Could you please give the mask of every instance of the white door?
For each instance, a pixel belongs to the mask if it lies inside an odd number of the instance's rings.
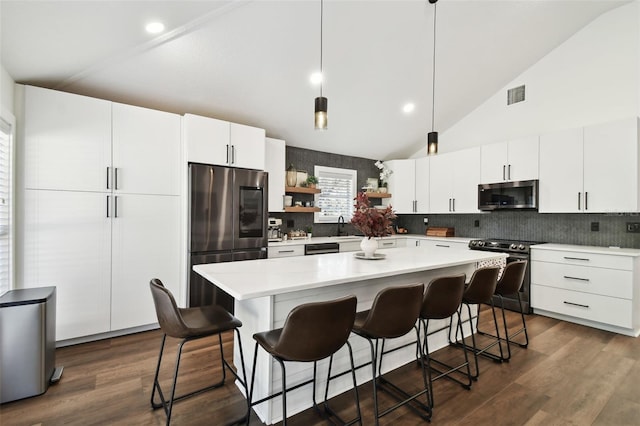
[[[217,165],[229,165],[231,149],[230,144],[230,123],[225,121],[189,114],[183,116],[183,129],[184,141],[186,145],[187,161],[192,162]]]
[[[415,189],[416,209],[416,213],[429,213],[429,178],[430,164],[429,157],[423,157],[421,158],[415,159]]]
[[[595,126],[584,127],[584,172],[585,212],[635,212],[639,211],[638,198],[638,118],[633,118]]]
[[[545,134],[540,137],[539,211],[547,213],[557,212],[562,213],[579,212],[583,211],[583,128],[577,128]]]
[[[507,153],[507,142],[500,142],[481,146],[481,178],[479,182],[483,184],[501,182],[508,180],[507,173],[507,166],[508,162]]]
[[[268,208],[269,212],[283,212],[284,208],[285,182],[286,169],[285,162],[286,150],[285,141],[271,138],[265,138],[265,171],[269,173],[268,179],[269,189],[269,206]]]
[[[55,189],[89,191],[107,191],[107,168],[111,166],[111,102],[83,96],[34,87],[25,86],[24,142],[24,157],[21,162],[28,165],[25,171],[25,187],[31,189]]]
[[[452,178],[453,174],[451,169],[452,163],[450,155],[444,154],[439,154],[430,157],[430,176],[429,180],[430,184],[429,193],[430,191],[430,209],[431,213],[450,213],[452,210]]]
[[[230,141],[231,147],[230,160],[230,165],[237,167],[260,170],[264,170],[265,166],[265,130],[235,123],[230,123]]]
[[[164,194],[179,195],[180,188],[181,120],[179,115],[138,107],[113,103],[113,165],[114,169],[113,182],[114,189],[125,193]]]
[[[508,180],[514,181],[518,181],[538,179],[539,175],[539,139],[537,135],[535,136],[509,141],[508,146],[508,160],[506,170]]]
[[[117,214],[113,219],[113,274],[111,292],[111,329],[116,330],[155,323],[157,319],[149,287],[149,283],[152,278],[159,278],[172,293],[180,305],[180,211],[179,196],[131,195],[117,195]]]
[[[415,161],[410,158],[405,160],[393,160],[385,162],[386,166],[394,172],[388,177],[388,190],[392,197],[388,202],[392,205],[395,212],[401,214],[410,213],[414,213],[415,187]]]
[[[451,168],[453,175],[452,200],[452,210],[456,213],[478,213],[478,207],[477,199],[478,189],[478,184],[480,181],[480,147],[453,152],[447,155],[451,156]]]
[[[57,286],[56,325],[56,340],[63,340],[110,331],[111,237],[111,219],[107,217],[107,194],[86,192],[68,191],[26,190],[24,204],[24,236],[21,256],[22,284],[25,288],[49,286]]]

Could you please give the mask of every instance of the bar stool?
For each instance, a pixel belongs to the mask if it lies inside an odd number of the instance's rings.
[[[471,327],[471,332],[472,346],[468,346],[463,338],[461,344],[458,339],[458,331],[456,331],[456,338],[453,344],[471,350],[474,355],[475,367],[475,374],[471,375],[472,379],[477,380],[479,373],[478,355],[484,356],[497,362],[501,362],[504,358],[492,297],[495,291],[500,267],[483,267],[475,270],[463,294],[462,303],[459,312],[461,313],[463,304],[467,307],[468,317],[468,321]],[[491,306],[497,336],[496,340],[481,348],[478,347],[473,327],[472,315],[470,305],[478,305],[478,312],[480,304],[486,304]],[[487,351],[497,345],[499,348],[499,355]]]
[[[419,339],[418,330],[415,324],[421,311],[424,285],[421,283],[411,285],[385,288],[377,294],[370,310],[357,313],[353,329],[354,333],[364,338],[369,342],[371,353],[372,379],[373,388],[375,423],[377,426],[380,418],[400,407],[413,401],[415,405],[410,405],[424,420],[429,421],[432,413],[429,396],[426,404],[416,401],[418,397],[429,392],[429,388],[425,363],[420,362],[424,383],[424,390],[413,395],[409,394],[384,378],[380,371],[384,354],[398,349],[393,349],[385,352],[384,347],[385,340],[404,336],[413,328],[416,332],[417,341]],[[378,385],[387,386],[400,395],[405,399],[380,413],[378,405]],[[378,344],[382,339],[382,346],[378,361]],[[419,356],[423,358],[422,346],[418,344]]]
[[[226,369],[231,372],[246,390],[247,384],[243,353],[239,330],[243,323],[221,307],[214,305],[190,308],[178,308],[174,298],[170,291],[165,288],[161,280],[154,278],[149,282],[159,324],[163,332],[163,336],[150,401],[153,409],[163,408],[167,417],[166,425],[170,424],[173,406],[174,402],[224,385],[226,378]],[[187,342],[214,335],[218,335],[218,339],[222,366],[222,377],[219,382],[201,389],[176,397],[175,393],[183,345]],[[165,344],[167,336],[182,339],[178,347],[178,351],[170,394],[168,400],[165,396],[158,379]],[[242,379],[233,369],[224,357],[221,333],[234,329],[236,333],[236,343],[239,347],[243,375]],[[155,402],[156,390],[161,402]],[[247,419],[250,408],[248,404],[247,409]]]
[[[507,345],[507,355],[503,360],[508,361],[511,357],[510,344],[516,344],[525,349],[528,345],[528,336],[526,328],[526,324],[520,294],[520,289],[524,280],[527,264],[527,260],[515,261],[507,264],[500,279],[497,284],[494,294],[499,297],[505,334],[506,338],[500,338],[502,341],[506,341]],[[504,306],[503,296],[513,295],[517,295],[522,323],[522,327],[510,335],[508,329]],[[491,334],[480,331],[478,327],[480,312],[478,312],[476,327],[478,333],[498,339],[499,337]],[[524,343],[512,341],[514,337],[524,332]]]
[[[431,357],[428,346],[428,336],[449,328],[452,325],[428,332],[429,320],[445,319],[457,316],[456,326],[464,341],[460,311],[465,283],[465,274],[459,275],[442,277],[432,280],[426,287],[419,319],[422,326],[424,338],[422,342],[422,351],[428,368],[430,405],[434,407],[433,385],[434,381],[444,377],[456,382],[466,389],[471,389],[472,379],[466,347],[462,345],[465,361],[457,366],[452,366]],[[456,372],[461,372],[466,366],[466,382],[451,375]],[[432,362],[448,369],[443,372],[432,367]],[[438,373],[434,378],[432,372]]]
[[[312,383],[313,389],[313,405],[318,414],[322,414],[316,402],[316,384],[317,362],[329,357],[329,367],[324,400],[324,412],[346,425],[361,423],[361,416],[352,349],[348,341],[355,319],[357,300],[355,296],[348,296],[336,300],[303,304],[294,308],[288,315],[282,328],[254,334],[255,346],[251,386],[249,396],[250,408],[282,394],[283,426],[287,424],[287,392]],[[329,406],[327,402],[333,356],[346,343],[348,347],[357,413],[357,417],[348,422],[343,421]],[[252,401],[254,388],[257,356],[259,345],[280,364],[282,371],[282,390],[257,401]],[[313,378],[287,389],[285,362],[313,362]],[[251,412],[246,420],[248,426]]]

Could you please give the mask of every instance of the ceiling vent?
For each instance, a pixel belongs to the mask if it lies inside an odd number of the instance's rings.
[[[508,90],[507,93],[507,105],[511,105],[525,100],[525,85],[522,85]]]

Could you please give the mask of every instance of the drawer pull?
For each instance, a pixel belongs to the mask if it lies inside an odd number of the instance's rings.
[[[294,250],[279,250],[278,253],[294,253]]]
[[[586,308],[589,308],[589,305],[578,304],[576,303],[571,302],[563,301],[564,304],[575,306]]]
[[[450,248],[450,246],[449,245],[437,244],[434,246],[439,247]]]
[[[585,258],[569,257],[565,256],[564,259],[569,260],[587,261],[591,261],[590,260],[589,258]]]
[[[565,279],[568,279],[582,281],[586,282],[590,281],[590,279],[574,277],[568,276],[564,276]]]
[[[382,244],[386,246],[390,245],[392,245],[395,243],[391,242],[386,242]]]

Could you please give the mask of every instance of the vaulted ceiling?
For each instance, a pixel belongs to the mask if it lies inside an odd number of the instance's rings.
[[[424,147],[426,134],[432,127],[433,6],[426,0],[324,0],[323,93],[329,100],[329,130],[316,132],[313,127],[314,98],[319,95],[319,87],[310,84],[309,75],[320,68],[320,0],[298,1],[92,1],[0,1],[0,49],[2,65],[16,82],[40,86],[179,113],[189,112],[264,128],[268,136],[284,139],[290,145],[322,151],[380,159],[405,158]],[[631,0],[441,0],[437,3],[436,28],[435,130],[444,131],[580,29],[604,13]],[[144,25],[151,20],[163,21],[167,31],[156,36],[145,33]],[[409,101],[416,105],[412,114],[402,113],[402,106]]]

